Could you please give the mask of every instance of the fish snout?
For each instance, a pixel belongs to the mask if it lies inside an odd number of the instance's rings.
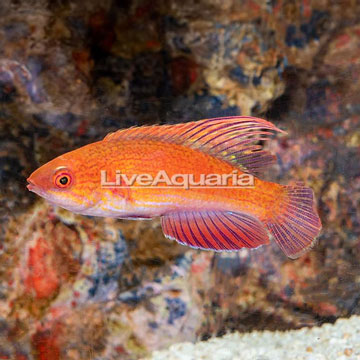
[[[28,184],[26,187],[27,187],[27,189],[31,191],[35,189],[36,187],[36,186],[32,181],[30,176],[27,180]]]
[[[26,186],[28,190],[33,192],[41,196],[43,193],[41,186],[37,183],[33,176],[31,174],[31,176],[27,178],[27,182],[28,182],[27,186]]]

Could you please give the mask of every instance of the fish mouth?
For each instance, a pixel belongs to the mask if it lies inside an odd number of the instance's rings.
[[[32,180],[27,179],[28,185],[26,186],[28,190],[33,191],[36,187],[36,185],[32,182],[30,181]]]
[[[40,196],[44,196],[44,191],[41,190],[33,181],[29,178],[27,179],[28,185],[26,186],[28,190],[35,193]]]

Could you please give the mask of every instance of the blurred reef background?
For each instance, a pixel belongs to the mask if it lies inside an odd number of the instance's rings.
[[[85,0],[0,0],[0,359],[29,359],[50,360],[73,359],[137,359],[181,341],[197,341],[233,331],[281,330],[315,326],[360,312],[360,3],[355,0],[262,0]],[[165,239],[158,222],[127,221],[79,216],[52,207],[26,189],[26,178],[34,169],[62,153],[103,138],[107,133],[123,127],[156,123],[174,123],[227,115],[255,115],[268,119],[287,131],[287,135],[275,138],[267,145],[277,156],[277,163],[267,174],[268,178],[285,184],[293,180],[304,181],[315,190],[324,230],[315,249],[296,261],[288,260],[275,245],[236,253],[217,253],[192,250]]]

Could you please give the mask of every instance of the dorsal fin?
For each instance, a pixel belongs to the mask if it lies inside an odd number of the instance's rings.
[[[193,148],[219,158],[241,168],[242,171],[254,174],[258,173],[265,167],[272,163],[274,158],[270,153],[262,149],[262,147],[256,143],[261,140],[269,140],[273,132],[284,132],[271,123],[265,120],[253,117],[239,116],[227,117],[208,119],[192,122],[170,125],[158,125],[135,127],[120,130],[116,132],[108,134],[103,141],[111,141],[123,139],[150,139],[179,144]]]

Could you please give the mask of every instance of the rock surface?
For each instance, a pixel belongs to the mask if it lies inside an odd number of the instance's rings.
[[[360,313],[360,15],[360,4],[356,1],[293,1],[181,0],[87,1],[1,0],[0,12],[0,358],[53,360],[68,359],[135,359],[177,342],[205,339],[232,331],[285,330],[317,325]],[[130,222],[78,216],[50,206],[26,190],[26,178],[34,169],[60,154],[94,141],[119,128],[152,123],[173,123],[211,117],[238,114],[265,117],[287,131],[288,135],[275,138],[267,146],[277,157],[277,163],[266,176],[284,184],[294,180],[304,181],[314,189],[324,229],[315,248],[297,261],[289,260],[273,245],[253,251],[243,250],[234,254],[194,251],[163,238],[159,222]]]

